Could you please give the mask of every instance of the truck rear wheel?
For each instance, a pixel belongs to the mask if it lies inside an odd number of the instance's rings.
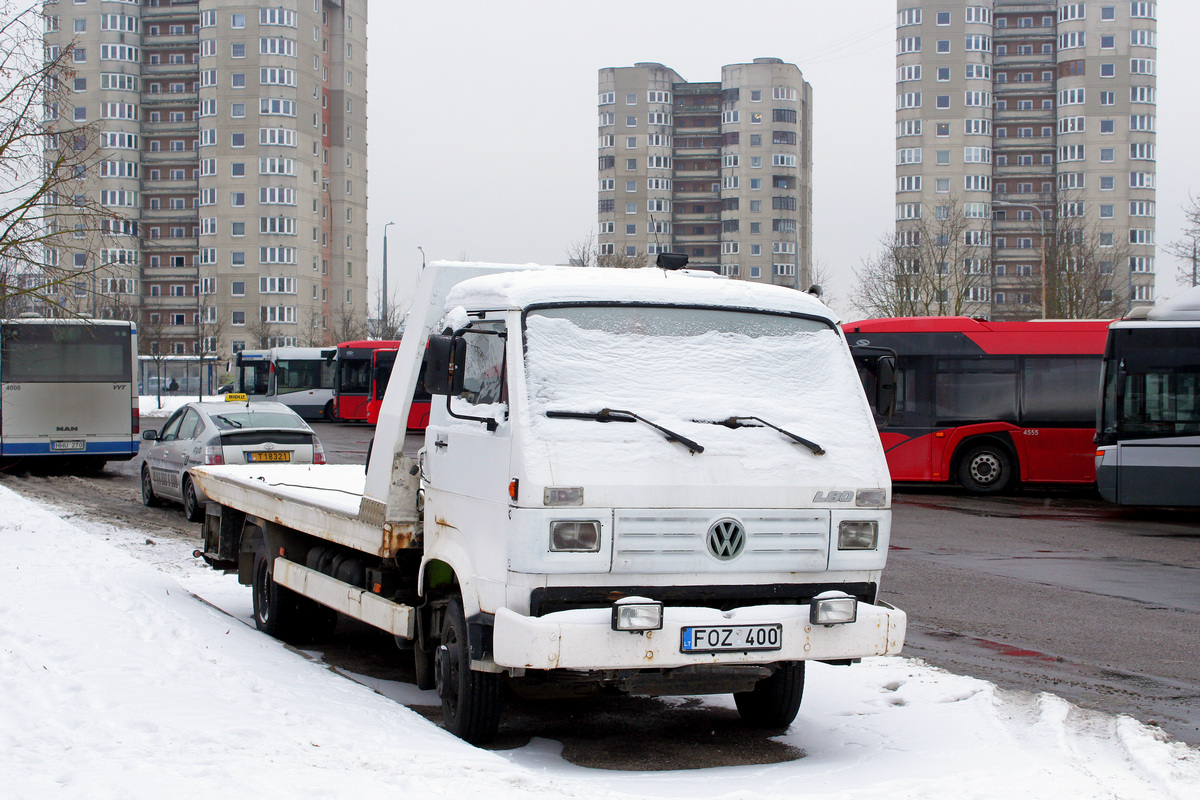
[[[291,640],[294,636],[298,613],[298,597],[288,589],[277,584],[272,577],[272,564],[267,554],[266,546],[260,541],[255,550],[252,591],[254,618],[257,629],[271,636],[285,640]]]
[[[793,722],[798,712],[802,699],[805,675],[805,665],[803,661],[790,661],[779,664],[777,670],[769,677],[759,681],[751,691],[735,693],[734,698],[737,709],[743,721],[752,726],[766,728],[786,728]]]
[[[447,606],[441,632],[441,640],[435,654],[436,687],[441,701],[444,728],[471,744],[482,744],[491,740],[497,732],[501,711],[501,676],[497,674],[472,671],[470,665],[468,630],[461,602],[458,598],[453,598]]]

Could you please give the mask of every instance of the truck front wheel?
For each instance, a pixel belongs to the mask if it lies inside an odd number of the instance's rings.
[[[734,698],[737,709],[743,721],[752,726],[766,728],[786,728],[793,722],[798,712],[802,699],[805,675],[805,663],[801,661],[780,662],[777,670],[769,677],[759,681],[751,691],[735,693]]]
[[[461,602],[458,598],[453,598],[446,607],[441,633],[441,640],[435,654],[436,687],[441,701],[444,728],[471,744],[482,744],[491,740],[497,732],[501,711],[501,676],[497,674],[472,671],[470,665],[468,630]]]

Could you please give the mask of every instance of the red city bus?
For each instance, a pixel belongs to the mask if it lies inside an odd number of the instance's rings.
[[[382,349],[375,352],[370,394],[367,404],[367,422],[373,425],[377,423],[384,395],[389,382],[398,349]],[[411,404],[406,428],[410,430],[423,430],[428,426],[431,398],[424,388],[424,364],[422,364],[418,377],[417,384]]]
[[[974,494],[999,493],[1017,483],[1086,484],[1095,482],[1094,443],[1100,372],[1109,321],[1089,320],[993,322],[963,317],[919,317],[868,320],[844,324],[845,337],[855,353],[866,389],[874,379],[864,367],[884,349],[896,352],[895,405],[890,416],[876,415],[893,481],[956,482]]]
[[[400,340],[363,340],[342,342],[337,345],[337,367],[333,400],[335,417],[341,421],[366,421],[368,417],[368,402],[371,396],[376,351],[398,349]]]
[[[337,368],[333,401],[335,416],[342,421],[363,421],[376,424],[399,345],[399,340],[365,340],[340,343],[337,347]],[[424,391],[423,382],[420,378],[411,406],[407,426],[410,430],[423,430],[428,424],[430,398]]]

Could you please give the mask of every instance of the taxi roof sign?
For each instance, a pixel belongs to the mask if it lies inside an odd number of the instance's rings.
[[[248,395],[244,393],[227,393],[225,396],[225,402],[248,402]]]

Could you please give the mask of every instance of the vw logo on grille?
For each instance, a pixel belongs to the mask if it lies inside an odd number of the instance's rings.
[[[716,522],[709,528],[706,539],[708,551],[716,558],[723,561],[731,560],[739,555],[743,551],[745,544],[745,530],[738,521],[731,519],[723,519]]]

